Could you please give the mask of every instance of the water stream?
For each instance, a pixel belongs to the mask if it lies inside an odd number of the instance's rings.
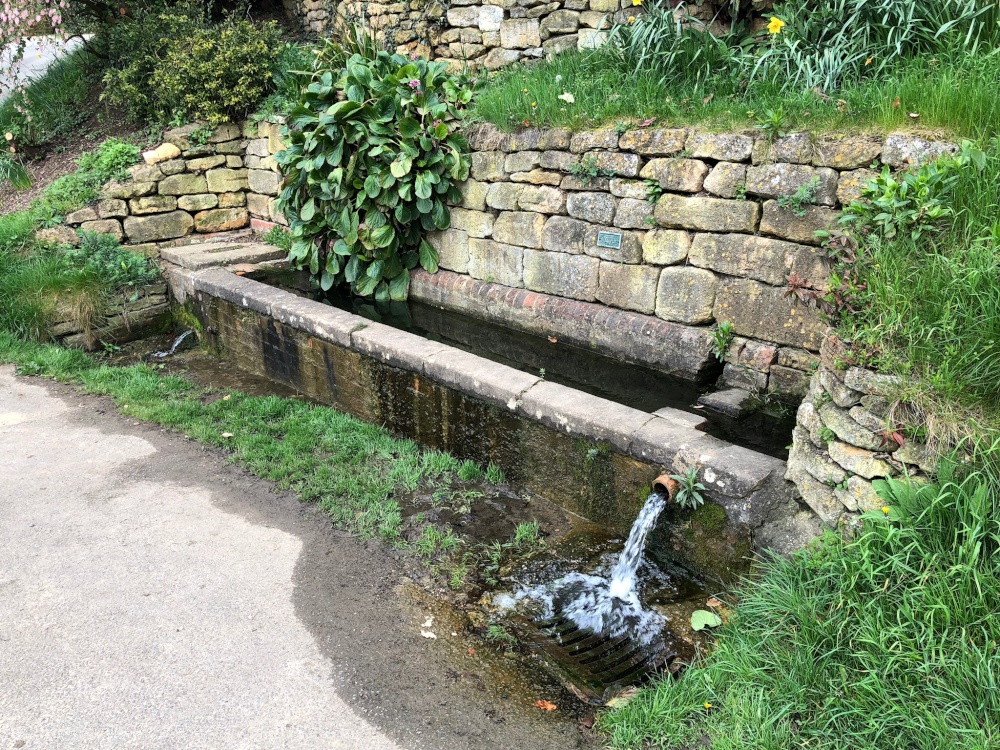
[[[599,570],[594,573],[573,572],[547,584],[519,588],[512,596],[495,598],[494,603],[510,609],[526,604],[536,619],[547,619],[557,615],[569,618],[578,628],[612,637],[629,634],[639,643],[648,644],[660,636],[667,621],[659,612],[645,609],[640,600],[637,585],[637,572],[642,562],[646,539],[666,505],[666,497],[655,490],[647,499],[631,530],[624,548],[611,570]]]

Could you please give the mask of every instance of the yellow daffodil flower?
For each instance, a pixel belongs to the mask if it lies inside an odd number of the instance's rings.
[[[888,515],[890,512],[890,508],[887,506],[885,506],[881,508],[883,514]]]
[[[784,21],[776,17],[771,17],[767,27],[768,32],[773,35],[781,33],[782,29],[786,25]]]

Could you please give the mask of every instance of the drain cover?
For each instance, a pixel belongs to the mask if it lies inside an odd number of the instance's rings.
[[[660,638],[644,645],[629,633],[614,637],[580,628],[567,617],[557,616],[544,620],[532,621],[522,617],[520,623],[528,635],[529,643],[558,674],[564,683],[579,697],[588,703],[603,704],[629,687],[645,680],[652,674],[665,670],[678,654]]]

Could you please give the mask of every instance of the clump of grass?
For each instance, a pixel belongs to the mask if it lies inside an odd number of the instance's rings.
[[[261,238],[262,241],[289,252],[293,242],[293,238],[289,231],[279,226],[274,226],[266,233]]]
[[[788,558],[773,557],[762,565],[759,576],[742,587],[728,623],[719,631],[712,654],[677,681],[665,680],[643,691],[626,707],[605,714],[600,721],[616,749],[646,746],[686,749],[704,738],[715,748],[786,748],[901,747],[928,750],[945,747],[972,750],[996,746],[1000,739],[1000,663],[996,656],[1000,627],[994,611],[1000,598],[1000,509],[996,481],[980,473],[965,477],[945,469],[939,484],[920,486],[891,481],[879,488],[886,504],[883,512],[867,513],[854,541],[843,541],[830,532],[816,547]]]

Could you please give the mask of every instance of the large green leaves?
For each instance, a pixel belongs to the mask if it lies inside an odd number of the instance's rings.
[[[424,238],[425,232],[450,226],[448,201],[455,202],[458,183],[469,175],[466,141],[455,129],[463,108],[471,99],[471,88],[464,77],[450,75],[443,64],[411,59],[372,49],[363,54],[318,56],[313,83],[304,89],[284,132],[288,148],[275,156],[286,178],[277,206],[287,215],[295,241],[289,256],[296,267],[309,268],[324,289],[347,282],[356,294],[383,299],[405,300],[410,284],[409,270],[418,266],[434,273],[438,267],[438,252]],[[323,69],[324,62],[333,58],[341,68]]]

